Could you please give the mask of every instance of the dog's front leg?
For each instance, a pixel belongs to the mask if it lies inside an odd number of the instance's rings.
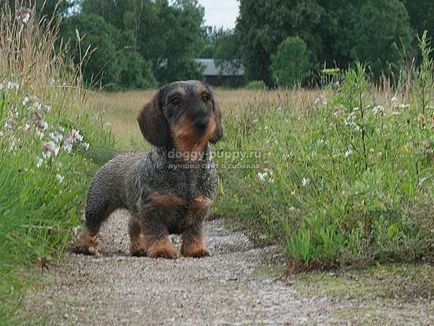
[[[208,213],[211,202],[210,198],[203,196],[198,196],[192,200],[191,208],[187,216],[187,220],[191,226],[185,229],[182,234],[182,238],[181,255],[188,257],[202,257],[209,256],[210,254],[205,245],[205,241],[203,231],[203,227],[204,221]]]
[[[171,243],[168,236],[169,235],[167,226],[159,214],[155,211],[150,211],[141,216],[142,225],[142,229],[144,237],[144,246],[146,251],[146,255],[151,258],[162,258],[175,259],[178,257],[178,253]]]
[[[182,234],[182,239],[181,254],[186,257],[197,257],[195,258],[203,257],[211,255],[205,245],[205,240],[203,232],[203,221],[197,221],[193,226],[185,230]]]

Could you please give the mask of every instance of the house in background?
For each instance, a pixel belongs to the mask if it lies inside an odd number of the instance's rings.
[[[234,87],[238,87],[243,86],[245,80],[244,77],[244,66],[240,63],[236,63],[228,61],[217,63],[214,59],[206,58],[198,58],[194,60],[199,64],[202,69],[203,80],[208,84],[214,86]]]

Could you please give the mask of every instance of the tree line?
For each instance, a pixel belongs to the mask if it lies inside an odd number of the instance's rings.
[[[401,68],[414,61],[417,37],[426,30],[431,40],[434,35],[434,4],[429,0],[239,0],[240,11],[234,30],[204,26],[204,8],[195,0],[71,0],[67,1],[49,0],[44,1],[26,0],[22,5],[35,3],[40,16],[62,15],[61,32],[62,43],[69,43],[74,63],[82,65],[84,79],[89,86],[101,86],[108,89],[153,87],[175,80],[201,78],[201,68],[193,58],[214,58],[218,64],[231,64],[234,68],[244,64],[247,81],[262,81],[268,86],[292,86],[299,83],[309,84],[318,81],[320,72],[325,68],[335,68],[346,69],[357,61],[368,63],[373,77],[378,78],[383,75],[393,78]],[[9,0],[12,6],[17,6],[17,1]]]

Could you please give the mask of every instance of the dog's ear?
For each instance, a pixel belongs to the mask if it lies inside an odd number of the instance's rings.
[[[216,124],[216,129],[214,134],[210,139],[210,143],[215,143],[223,138],[223,132],[222,123],[221,118],[222,120],[222,115],[218,105],[216,101],[213,96],[212,101],[213,109],[214,113],[214,117]]]
[[[162,111],[160,98],[161,94],[161,89],[153,97],[144,107],[140,112],[138,116],[138,122],[142,133],[145,139],[153,145],[158,146],[162,146],[168,144],[170,141],[170,134],[169,125]]]

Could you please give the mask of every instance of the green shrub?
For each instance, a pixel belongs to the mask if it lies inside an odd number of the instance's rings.
[[[266,84],[261,80],[257,80],[255,81],[251,81],[246,85],[246,89],[253,90],[266,90]]]
[[[272,56],[272,68],[273,74],[279,86],[293,87],[302,82],[308,75],[310,67],[309,56],[306,43],[299,37],[288,37],[280,44],[275,55]]]
[[[225,121],[225,141],[217,146],[217,151],[228,149],[260,152],[261,156],[257,161],[242,159],[242,169],[220,168],[221,193],[217,200],[215,209],[220,214],[234,217],[249,230],[252,238],[262,243],[280,243],[291,262],[298,268],[312,268],[370,264],[376,261],[413,261],[425,256],[432,256],[434,241],[432,230],[432,205],[427,204],[434,196],[434,125],[432,105],[427,105],[424,113],[418,97],[411,103],[404,101],[407,97],[396,94],[392,98],[379,94],[366,77],[366,66],[359,64],[355,68],[342,73],[337,80],[343,81],[336,90],[325,91],[315,100],[303,100],[304,109],[293,108],[294,99],[303,96],[300,91],[271,93],[268,97],[257,97],[227,113]],[[233,158],[219,163],[238,164],[240,160]],[[425,98],[432,98],[432,87]],[[246,163],[256,163],[251,167]]]
[[[140,54],[136,51],[129,49],[123,49],[118,51],[118,55],[117,59],[119,66],[119,78],[118,82],[120,86],[125,88],[146,89],[153,88],[156,84],[156,82],[152,72],[151,62],[146,62]]]

